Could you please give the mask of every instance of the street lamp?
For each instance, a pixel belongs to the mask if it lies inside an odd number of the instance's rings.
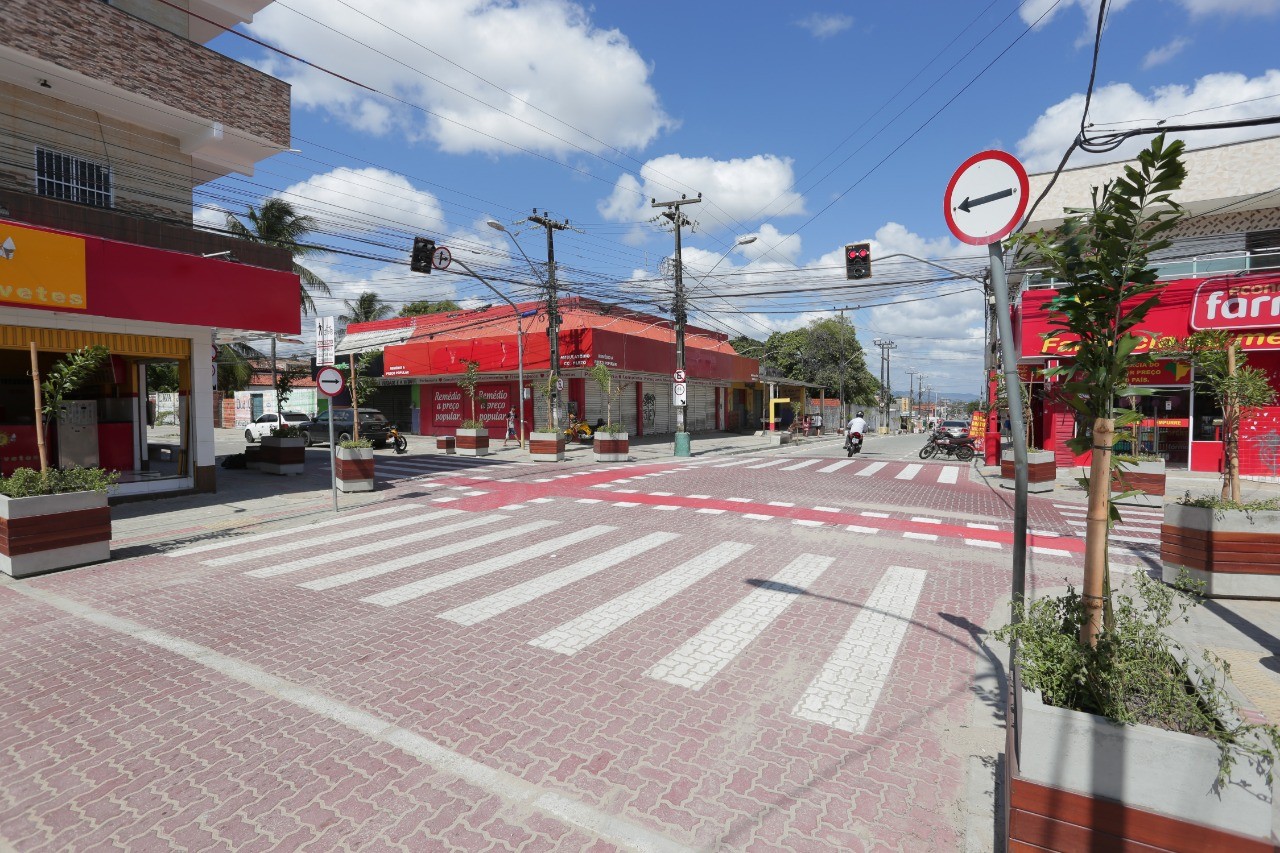
[[[558,308],[553,303],[554,292],[515,237],[501,222],[491,218],[486,221],[486,226],[503,233],[508,237],[529,265],[535,276],[547,291],[549,351],[551,360],[550,367],[551,374],[558,379]],[[522,316],[508,298],[499,293],[499,296],[510,304],[517,316],[520,353],[520,388],[518,403],[520,415],[521,448],[523,447],[524,421],[523,339]],[[552,407],[553,415],[552,430],[559,432],[559,404],[556,400],[556,405]],[[496,291],[488,282],[484,282],[492,290]]]
[[[518,446],[522,449],[525,432],[524,407],[523,397],[524,391],[524,346],[523,315],[519,310],[514,302],[455,255],[451,261],[461,266],[464,270],[483,284],[499,298],[510,306],[517,323],[518,343],[518,384],[517,405],[519,413],[519,425]]]

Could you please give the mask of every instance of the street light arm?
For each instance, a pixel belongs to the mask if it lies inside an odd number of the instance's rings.
[[[518,310],[514,302],[508,297],[500,291],[482,276],[476,272],[457,256],[452,257],[452,263],[462,267],[467,273],[478,280],[503,301],[509,305],[518,315]]]
[[[881,261],[889,259],[901,257],[910,259],[936,268],[956,276],[973,280],[986,286],[987,282],[985,278],[980,278],[974,275],[950,268],[941,264],[906,253],[895,253],[879,257],[876,259]]]

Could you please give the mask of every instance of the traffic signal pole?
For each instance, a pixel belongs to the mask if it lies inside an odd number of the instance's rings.
[[[684,226],[693,224],[680,210],[683,205],[700,203],[702,197],[700,193],[696,199],[689,199],[683,196],[680,200],[661,202],[651,199],[651,207],[667,208],[660,216],[670,221],[675,234],[673,315],[675,330],[676,370],[683,375],[685,368],[685,327],[687,320],[686,297],[683,285],[681,231]],[[687,430],[687,403],[683,400],[675,404],[677,418],[674,449],[676,457],[687,457],[691,455],[690,436]]]

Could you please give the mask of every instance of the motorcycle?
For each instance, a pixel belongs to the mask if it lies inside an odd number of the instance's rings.
[[[594,430],[585,420],[582,421],[573,422],[563,431],[567,440],[572,441],[577,440],[583,442],[592,441]]]
[[[974,439],[968,436],[959,438],[953,436],[944,430],[937,430],[929,435],[924,446],[919,453],[920,459],[928,459],[940,453],[963,462],[971,461],[975,457]]]
[[[859,432],[849,432],[846,436],[844,447],[849,457],[861,451],[863,442],[863,434]]]
[[[392,443],[396,454],[403,454],[407,452],[407,440],[404,436],[400,434],[396,425],[392,424],[389,429],[387,437],[388,442]]]

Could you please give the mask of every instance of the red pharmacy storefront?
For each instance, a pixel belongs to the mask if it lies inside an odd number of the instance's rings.
[[[299,332],[298,279],[295,273],[0,220],[0,473],[9,474],[19,467],[39,468],[32,363],[45,378],[67,353],[93,344],[107,347],[108,361],[68,396],[59,412],[48,418],[47,441],[50,465],[106,468],[120,472],[119,494],[215,488],[213,412],[218,341]]]
[[[1182,279],[1163,283],[1158,300],[1138,329],[1144,340],[1137,352],[1158,352],[1165,346],[1198,330],[1223,329],[1234,331],[1247,364],[1268,374],[1273,387],[1280,388],[1280,275],[1269,273]],[[1210,394],[1196,385],[1194,372],[1186,363],[1162,359],[1130,369],[1129,382],[1151,393],[1120,398],[1116,404],[1144,414],[1136,432],[1138,451],[1162,455],[1171,467],[1210,472],[1221,471],[1223,459],[1221,409]],[[1083,427],[1075,411],[1055,398],[1054,383],[1044,381],[1042,369],[1071,359],[1076,340],[1051,324],[1047,305],[1057,292],[1052,289],[1031,289],[1023,293],[1020,308],[1020,368],[1024,381],[1031,382],[1033,444],[1055,452],[1060,468],[1081,463],[1064,444]],[[1280,407],[1268,407],[1241,421],[1241,472],[1247,475],[1273,477],[1280,474]]]

